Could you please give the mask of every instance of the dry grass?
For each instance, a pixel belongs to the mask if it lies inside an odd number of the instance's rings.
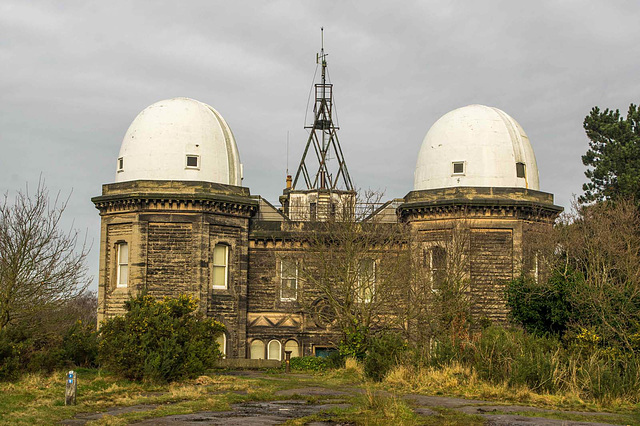
[[[633,405],[624,400],[620,399],[609,401],[604,405],[595,401],[585,401],[577,392],[569,391],[554,394],[538,393],[524,386],[512,387],[505,382],[497,384],[490,383],[479,378],[474,370],[456,363],[438,368],[430,367],[414,368],[403,366],[397,366],[384,379],[383,386],[399,392],[435,395],[442,395],[516,403],[523,403],[531,405],[558,408],[562,407],[575,409],[604,411],[619,410],[627,411],[635,409]]]

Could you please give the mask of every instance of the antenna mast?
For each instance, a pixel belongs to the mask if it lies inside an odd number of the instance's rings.
[[[324,39],[323,28],[321,28],[321,50],[316,56],[316,63],[321,65],[321,82],[315,84],[314,123],[310,126],[305,126],[310,132],[304,152],[293,183],[292,189],[296,189],[300,180],[304,180],[307,189],[324,189],[353,191],[353,185],[350,178],[338,138],[337,132],[339,128],[334,124],[333,115],[333,84],[327,82],[327,55],[324,50]],[[313,175],[309,173],[309,169],[307,164],[309,151],[312,146],[315,153],[318,165],[317,172]],[[337,164],[330,168],[331,151],[333,152]],[[337,187],[341,181],[342,187]]]

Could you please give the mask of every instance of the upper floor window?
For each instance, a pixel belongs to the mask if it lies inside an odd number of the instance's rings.
[[[212,283],[213,288],[228,288],[228,268],[229,246],[222,244],[215,244],[213,252]]]
[[[518,162],[516,164],[516,169],[517,177],[520,178],[525,178],[526,167],[525,164],[526,163]]]
[[[457,162],[452,162],[452,174],[457,175],[461,175],[465,173],[465,163],[464,161],[461,161]]]
[[[186,168],[192,168],[197,169],[200,167],[199,156],[197,155],[187,155],[186,158]]]
[[[119,172],[123,171],[123,157],[119,157],[117,160],[117,171]]]
[[[376,275],[376,265],[374,259],[362,259],[359,264],[358,277],[358,299],[366,303],[371,302],[375,293]]]
[[[311,202],[310,205],[310,218],[311,220],[315,220],[317,217],[317,203],[313,202]]]
[[[280,263],[281,291],[280,299],[284,301],[293,301],[297,299],[298,283],[298,265],[297,260],[287,259],[282,259]]]
[[[432,289],[435,290],[439,289],[442,285],[446,277],[446,267],[447,257],[446,250],[442,247],[438,246],[434,246],[428,249],[426,262],[429,270],[431,285]]]
[[[129,254],[129,250],[127,242],[121,242],[116,245],[116,257],[117,261],[116,274],[116,283],[117,287],[127,287],[128,283],[128,278]]]

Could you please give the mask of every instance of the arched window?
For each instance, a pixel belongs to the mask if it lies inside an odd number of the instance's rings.
[[[279,362],[282,358],[281,343],[277,340],[271,340],[268,345],[268,359],[273,360],[279,360]]]
[[[226,358],[226,353],[227,353],[226,349],[227,340],[226,333],[222,332],[216,339],[216,343],[218,344],[218,348],[222,355],[222,358]]]
[[[125,242],[121,242],[116,245],[116,257],[117,261],[116,274],[116,283],[117,287],[128,287],[128,279],[129,253],[128,244]]]
[[[264,359],[265,357],[265,346],[264,344],[261,340],[257,339],[251,342],[250,349],[250,358],[253,359]]]
[[[292,339],[289,339],[285,344],[285,351],[291,351],[291,357],[299,357],[299,347],[298,342]]]
[[[215,244],[213,252],[212,284],[212,288],[220,289],[224,289],[228,288],[228,268],[229,246],[224,244]]]

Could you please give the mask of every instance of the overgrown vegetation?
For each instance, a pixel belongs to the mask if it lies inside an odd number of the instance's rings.
[[[97,343],[96,322],[96,301],[95,294],[88,293],[64,304],[56,309],[50,309],[45,314],[31,315],[28,321],[16,321],[0,331],[0,380],[14,380],[24,373],[47,372],[62,368],[89,367],[96,365]]]
[[[182,295],[177,298],[169,298],[159,301],[146,294],[141,294],[125,303],[127,312],[124,316],[111,318],[103,323],[100,332],[99,359],[102,366],[129,379],[159,382],[168,382],[196,377],[207,369],[212,368],[221,356],[216,339],[224,330],[224,325],[197,312],[197,300],[187,295]]]

